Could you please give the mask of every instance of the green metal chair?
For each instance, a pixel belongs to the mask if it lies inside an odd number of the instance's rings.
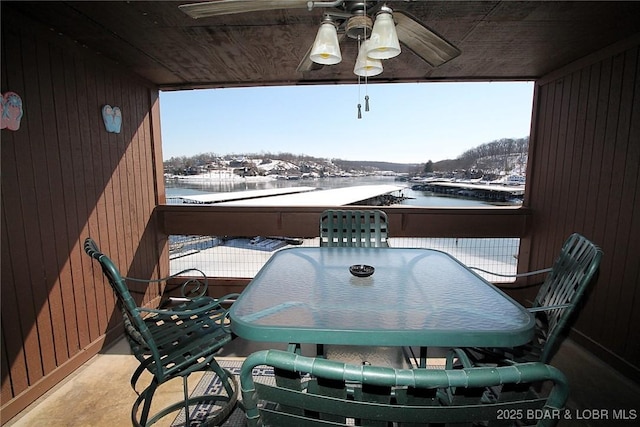
[[[380,210],[348,210],[326,210],[321,214],[320,225],[320,246],[334,247],[335,246],[358,247],[388,247],[388,233],[387,216],[385,212]]]
[[[125,333],[133,353],[140,363],[131,378],[131,386],[139,395],[133,405],[131,414],[133,425],[138,426],[151,425],[170,413],[184,408],[189,426],[189,405],[201,402],[211,402],[214,409],[206,421],[211,425],[217,425],[228,417],[235,408],[239,393],[239,388],[232,374],[219,366],[214,357],[215,353],[232,339],[227,316],[227,309],[222,305],[235,295],[228,295],[219,299],[202,296],[191,298],[184,298],[182,303],[168,309],[154,309],[137,306],[127,286],[124,278],[110,259],[100,251],[97,245],[91,238],[86,238],[83,249],[91,257],[98,261],[106,278],[114,291],[123,314]],[[212,370],[222,380],[224,393],[219,395],[189,396],[187,378],[192,372]],[[150,415],[151,402],[158,387],[169,380],[181,377],[183,382],[184,399]],[[143,371],[148,371],[153,377],[149,385],[142,392],[138,393],[135,386]],[[197,295],[207,291],[200,288]],[[139,415],[141,404],[143,409]]]
[[[536,318],[535,336],[531,342],[520,347],[505,349],[485,349],[481,348],[465,349],[469,358],[466,362],[463,356],[458,350],[456,354],[465,364],[472,363],[499,363],[503,361],[526,362],[530,361],[549,362],[561,341],[562,336],[598,270],[603,253],[599,247],[580,234],[574,232],[565,242],[558,257],[552,267],[533,302],[529,310]]]
[[[320,218],[320,247],[365,247],[380,248],[388,247],[388,232],[387,215],[383,210],[359,210],[339,209],[323,211]],[[318,353],[325,357],[353,363],[359,361],[367,363],[371,361],[380,363],[384,361],[395,367],[402,367],[407,366],[407,359],[402,348],[385,348],[338,345],[324,346],[318,345]]]
[[[305,357],[295,353],[276,350],[263,350],[250,355],[242,365],[240,378],[243,403],[249,427],[266,426],[286,427],[359,425],[364,426],[421,426],[465,423],[469,425],[512,425],[519,422],[551,427],[557,423],[568,396],[568,386],[565,376],[554,367],[537,362],[498,367],[480,367],[453,370],[413,369],[397,369],[386,367],[346,364],[326,359]],[[269,383],[253,376],[254,367],[272,366],[280,375],[278,384]],[[518,393],[503,394],[490,400],[485,393],[465,393],[473,389],[484,390],[489,387],[507,387],[517,385]],[[549,381],[548,395],[540,396],[529,385]],[[455,390],[452,398],[441,390]]]

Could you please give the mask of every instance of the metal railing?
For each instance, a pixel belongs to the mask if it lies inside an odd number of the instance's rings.
[[[208,205],[160,205],[156,211],[160,229],[168,236],[205,236],[182,242],[182,251],[176,249],[177,237],[171,237],[173,249],[170,253],[171,271],[178,271],[186,266],[200,268],[213,278],[252,278],[270,256],[273,250],[279,249],[277,243],[254,240],[257,236],[269,236],[275,240],[298,238],[302,245],[318,246],[319,220],[321,212],[329,207],[224,207]],[[526,259],[519,259],[521,240],[526,234],[527,218],[530,212],[525,208],[444,208],[390,207],[384,209],[388,216],[391,246],[401,247],[420,247],[440,249],[451,254],[465,264],[504,274],[527,270]],[[508,279],[484,275],[489,281],[502,282]],[[189,254],[188,250],[199,252]]]
[[[242,237],[217,237],[199,236],[170,236],[170,273],[174,274],[187,268],[198,268],[210,277],[221,278],[252,278],[275,252],[283,248],[295,246],[319,247],[319,238],[294,239],[274,238],[256,236],[252,238]],[[391,247],[411,247],[436,249],[450,254],[465,264],[501,274],[510,275],[516,274],[519,243],[519,238],[434,238],[396,237],[389,240]],[[506,278],[480,272],[480,275],[493,282],[512,282],[514,278]]]

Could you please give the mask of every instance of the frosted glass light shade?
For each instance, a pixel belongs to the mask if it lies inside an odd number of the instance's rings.
[[[369,49],[367,53],[370,58],[381,59],[388,59],[399,55],[401,51],[393,17],[390,9],[384,6],[376,17],[371,36],[370,37]]]
[[[311,60],[316,63],[326,65],[333,65],[339,63],[342,59],[337,34],[337,30],[333,23],[329,22],[323,22],[320,27],[316,36],[310,55]]]
[[[372,58],[367,56],[367,49],[371,40],[366,40],[361,44],[355,65],[354,69],[354,73],[359,76],[369,77],[381,74],[383,71],[382,63],[381,60]]]

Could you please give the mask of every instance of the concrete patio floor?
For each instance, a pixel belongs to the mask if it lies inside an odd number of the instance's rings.
[[[131,388],[129,383],[131,375],[139,363],[130,352],[127,340],[121,339],[103,353],[94,357],[63,382],[47,393],[6,425],[19,427],[20,426],[126,426],[132,424],[130,415],[131,407],[137,396]],[[153,403],[161,403],[182,395],[182,382],[176,380],[159,389]],[[163,427],[171,424],[173,416],[156,424]],[[151,377],[146,373],[139,384],[148,384]]]
[[[112,346],[93,358],[75,373],[5,425],[16,427],[46,426],[61,427],[91,426],[102,427],[124,426],[131,425],[130,415],[131,407],[137,396],[130,387],[129,380],[138,363],[130,353],[126,340],[121,339]],[[636,425],[640,416],[640,386],[630,381],[570,340],[565,341],[552,363],[568,376],[571,389],[569,408],[573,420],[560,422],[559,426],[591,426],[595,427],[617,425],[630,427]],[[258,344],[236,339],[221,351],[220,356],[229,357],[245,356],[260,349],[280,347],[271,343]],[[160,407],[181,398],[183,385],[180,380],[175,380],[160,387],[154,399],[154,407]],[[623,411],[632,418],[634,413],[637,419],[613,420],[614,411]],[[176,416],[170,415],[154,425],[162,427],[169,427]],[[196,387],[199,378],[194,375],[189,382],[190,387]],[[148,376],[141,379],[140,385],[151,380]],[[601,414],[607,414],[607,419],[598,419]],[[303,349],[303,354],[314,349]]]
[[[3,425],[18,427],[48,426],[55,427],[116,427],[132,425],[131,418],[131,408],[137,396],[130,386],[130,377],[139,364],[131,352],[124,337],[94,357],[64,381],[48,392],[11,420]],[[151,413],[156,408],[160,409],[182,398],[182,383],[180,379],[175,379],[160,386],[154,395]],[[221,357],[243,357],[256,350],[271,348],[287,349],[285,345],[280,346],[267,343],[263,345],[250,344],[240,339],[236,339],[219,352]],[[169,427],[177,415],[177,411],[158,421],[154,426]],[[194,373],[189,378],[189,388],[193,389],[197,385],[202,374]],[[148,385],[152,376],[145,371],[139,381],[139,388]]]

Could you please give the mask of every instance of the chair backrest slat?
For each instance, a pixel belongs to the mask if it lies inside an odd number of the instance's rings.
[[[340,209],[338,210],[329,210],[325,211],[321,214],[320,227],[320,245],[325,246],[370,247],[388,247],[388,233],[387,216],[385,212],[380,210],[356,210]]]
[[[123,314],[125,331],[132,345],[136,344],[144,348],[160,366],[160,355],[155,340],[148,327],[141,315],[137,305],[130,292],[123,277],[120,273],[118,269],[109,257],[101,252],[96,243],[90,238],[86,238],[84,245],[84,249],[87,254],[99,262],[103,272],[116,296]]]
[[[538,425],[553,425],[557,422],[548,415],[563,408],[568,396],[568,387],[565,376],[554,367],[537,362],[526,363],[509,366],[443,370],[423,369],[396,369],[390,367],[351,365],[329,359],[305,357],[294,353],[275,350],[266,350],[254,353],[246,359],[241,368],[241,381],[245,408],[249,426],[288,426],[351,425],[386,426],[393,422],[397,425],[428,425],[432,423],[488,422],[496,421],[498,414],[512,410],[516,413],[536,413],[539,418],[543,411],[527,411],[531,409],[548,409],[547,417]],[[258,376],[254,382],[253,369],[261,365],[271,366],[276,370],[296,373],[307,387],[289,388],[260,381]],[[483,390],[492,387],[505,390],[505,398],[499,396],[490,401],[481,393],[474,399],[470,397],[459,401],[445,399],[446,393],[440,394],[442,390],[465,391],[472,388]],[[531,385],[547,381],[551,384],[548,394],[541,396],[532,391]],[[334,387],[334,391],[326,394],[325,389]],[[316,387],[319,382],[324,382],[324,387]]]
[[[577,305],[583,298],[589,285],[593,280],[599,266],[603,253],[599,247],[580,234],[574,232],[565,242],[558,257],[535,298],[532,308],[560,306],[560,308],[538,311],[543,317],[546,324],[546,341],[544,342],[540,361],[544,363],[548,362],[558,343],[558,338],[563,331],[575,310]]]

